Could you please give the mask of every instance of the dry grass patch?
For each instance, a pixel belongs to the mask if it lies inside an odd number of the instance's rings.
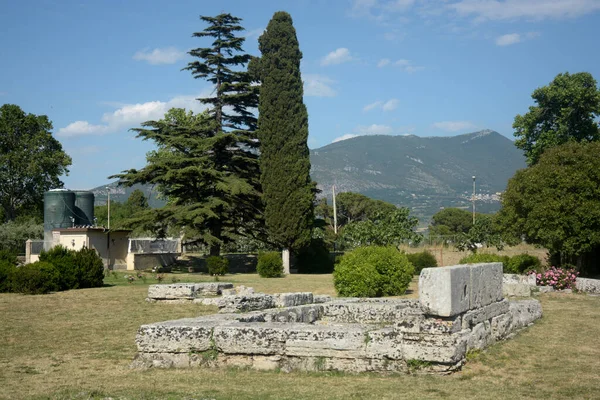
[[[494,399],[537,398],[551,399],[566,398],[597,398],[600,379],[600,349],[597,337],[600,330],[600,297],[552,294],[541,297],[544,310],[544,318],[512,340],[494,346],[480,354],[470,354],[470,360],[462,372],[449,376],[421,376],[325,373],[286,373],[233,369],[148,370],[143,371],[128,369],[135,354],[135,332],[142,323],[202,315],[215,312],[215,308],[196,305],[152,304],[145,302],[147,286],[137,281],[132,284],[35,296],[0,294],[0,399],[65,398],[191,399],[364,399],[439,398],[462,399],[488,398]],[[294,291],[311,291],[332,294],[331,275],[304,276],[297,275],[279,279],[264,279],[248,275],[231,275],[220,279],[254,287],[265,292]],[[189,279],[213,280],[207,276],[191,274]]]

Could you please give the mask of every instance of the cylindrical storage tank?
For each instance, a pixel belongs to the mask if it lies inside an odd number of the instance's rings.
[[[75,206],[74,210],[76,215],[76,219],[75,224],[78,225],[91,226],[94,222],[94,202],[95,198],[93,193],[89,191],[75,190]]]
[[[75,217],[74,213],[75,205],[75,193],[65,189],[54,189],[44,193],[44,235],[45,241],[52,241],[52,230],[54,229],[67,228],[73,226],[73,222],[70,217]]]

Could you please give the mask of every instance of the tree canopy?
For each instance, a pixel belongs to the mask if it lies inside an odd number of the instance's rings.
[[[71,163],[71,158],[63,151],[62,146],[51,134],[52,124],[48,117],[43,115],[26,114],[19,106],[11,104],[4,104],[0,109],[0,204],[5,221],[12,221],[19,215],[32,211],[41,211],[43,204],[43,198],[44,192],[52,188],[59,188],[63,186],[63,182],[59,179],[61,175],[68,174],[68,167]]]
[[[558,74],[549,85],[536,89],[531,96],[537,105],[529,107],[529,112],[523,115],[516,115],[513,126],[516,147],[522,149],[530,166],[536,164],[545,149],[572,141],[579,142],[590,142],[600,140],[600,129],[596,119],[600,114],[600,91],[597,86],[596,80],[587,72],[573,74],[565,73]]]
[[[195,78],[206,79],[214,85],[213,96],[199,100],[209,107],[204,113],[196,114],[180,109],[171,109],[160,121],[148,121],[142,124],[142,128],[134,129],[142,139],[155,141],[159,149],[147,155],[147,166],[140,170],[130,170],[114,177],[121,178],[121,183],[130,186],[136,183],[153,183],[168,200],[166,207],[141,214],[136,221],[162,234],[171,226],[185,227],[188,233],[186,240],[190,243],[200,243],[208,246],[211,255],[219,255],[222,245],[232,241],[239,235],[252,235],[261,229],[249,230],[244,228],[250,222],[255,223],[261,219],[260,189],[256,131],[257,120],[252,111],[258,104],[258,87],[253,84],[249,74],[243,69],[251,57],[241,51],[244,38],[234,35],[243,29],[239,24],[242,19],[226,14],[221,14],[215,17],[199,17],[209,25],[203,31],[194,33],[194,37],[215,39],[210,46],[191,50],[189,54],[200,59],[189,63],[185,69],[190,70]]]
[[[302,57],[291,16],[284,12],[276,12],[270,21],[265,31],[259,38],[260,59],[254,59],[250,69],[261,83],[259,105],[259,124],[261,182],[265,207],[265,222],[271,240],[281,247],[296,251],[310,243],[313,223],[313,205],[315,188],[310,178],[310,167],[309,150],[307,145],[308,131],[308,114],[303,101],[303,87],[300,71],[300,61]]]
[[[536,165],[519,171],[510,180],[502,199],[502,207],[498,215],[499,222],[504,232],[518,242],[522,236],[527,242],[544,246],[553,254],[558,254],[562,260],[571,263],[576,262],[580,269],[585,269],[585,255],[596,251],[600,246],[600,156],[600,142],[593,143],[569,143],[547,150],[540,158]]]
[[[473,215],[469,211],[457,208],[446,208],[433,215],[429,228],[429,235],[457,235],[463,233],[468,233],[473,225]]]
[[[381,246],[398,245],[407,241],[418,243],[422,240],[422,236],[414,231],[418,223],[417,218],[409,216],[410,212],[408,208],[395,208],[394,210],[377,212],[370,219],[352,222],[345,226],[342,232],[343,237],[346,243],[352,247],[374,245]]]

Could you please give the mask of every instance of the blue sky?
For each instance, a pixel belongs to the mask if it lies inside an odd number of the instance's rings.
[[[189,71],[180,71],[192,58],[185,53],[193,48],[207,46],[210,41],[190,36],[205,27],[198,17],[228,12],[243,19],[242,25],[246,28],[246,52],[258,55],[257,39],[276,10],[291,13],[303,54],[302,69],[309,120],[309,147],[315,148],[356,135],[376,134],[434,136],[453,135],[491,128],[512,139],[512,119],[532,104],[530,96],[534,88],[548,84],[558,73],[588,71],[600,80],[600,54],[597,41],[600,36],[600,0],[236,0],[206,1],[112,0],[96,1],[0,0],[0,104],[13,103],[30,113],[48,115],[54,126],[53,133],[73,159],[70,174],[63,179],[69,189],[87,189],[107,183],[109,175],[145,165],[145,155],[154,145],[136,138],[130,129],[149,119],[159,119],[170,107],[183,107],[199,111],[203,108],[195,99],[211,92],[208,82],[193,79]]]

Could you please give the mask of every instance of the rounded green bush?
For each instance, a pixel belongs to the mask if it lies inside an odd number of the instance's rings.
[[[15,254],[7,250],[0,250],[0,293],[12,291],[12,283],[13,275],[16,270],[16,266],[18,265],[18,261]]]
[[[333,275],[335,288],[339,296],[350,297],[376,297],[401,295],[405,293],[413,277],[414,268],[405,255],[393,247],[367,246],[369,247],[360,247],[344,255],[336,266]]]
[[[408,261],[414,266],[414,274],[419,275],[422,269],[427,268],[433,268],[438,266],[437,261],[435,257],[431,252],[427,251],[422,252],[407,254]]]
[[[76,274],[79,288],[88,288],[101,287],[103,286],[104,272],[104,265],[102,259],[95,250],[84,247],[75,253],[74,260],[76,267]]]
[[[40,261],[29,264],[16,268],[12,281],[12,291],[27,294],[43,294],[59,290],[60,277],[58,269],[52,264],[47,262]]]
[[[296,257],[296,263],[299,273],[304,274],[327,274],[333,272],[334,267],[334,263],[330,255],[330,253],[325,243],[322,239],[313,239],[309,246],[299,251]]]
[[[58,269],[60,277],[59,284],[59,290],[66,290],[79,288],[79,269],[76,264],[76,251],[72,250],[60,245],[58,245],[47,251],[42,251],[39,258],[39,261],[51,263]]]
[[[536,271],[540,270],[541,266],[541,261],[537,257],[527,254],[520,254],[518,255],[512,256],[505,267],[505,272],[517,274],[522,274],[531,271]]]
[[[209,256],[206,260],[209,275],[225,275],[229,270],[229,261],[227,258],[219,256]]]
[[[262,277],[267,278],[281,277],[283,274],[283,263],[280,252],[266,252],[258,255],[257,270],[258,274]]]
[[[503,269],[504,271],[509,261],[509,256],[502,256],[495,254],[486,254],[474,253],[462,258],[459,262],[459,264],[468,264],[481,263],[502,262],[503,264]]]

